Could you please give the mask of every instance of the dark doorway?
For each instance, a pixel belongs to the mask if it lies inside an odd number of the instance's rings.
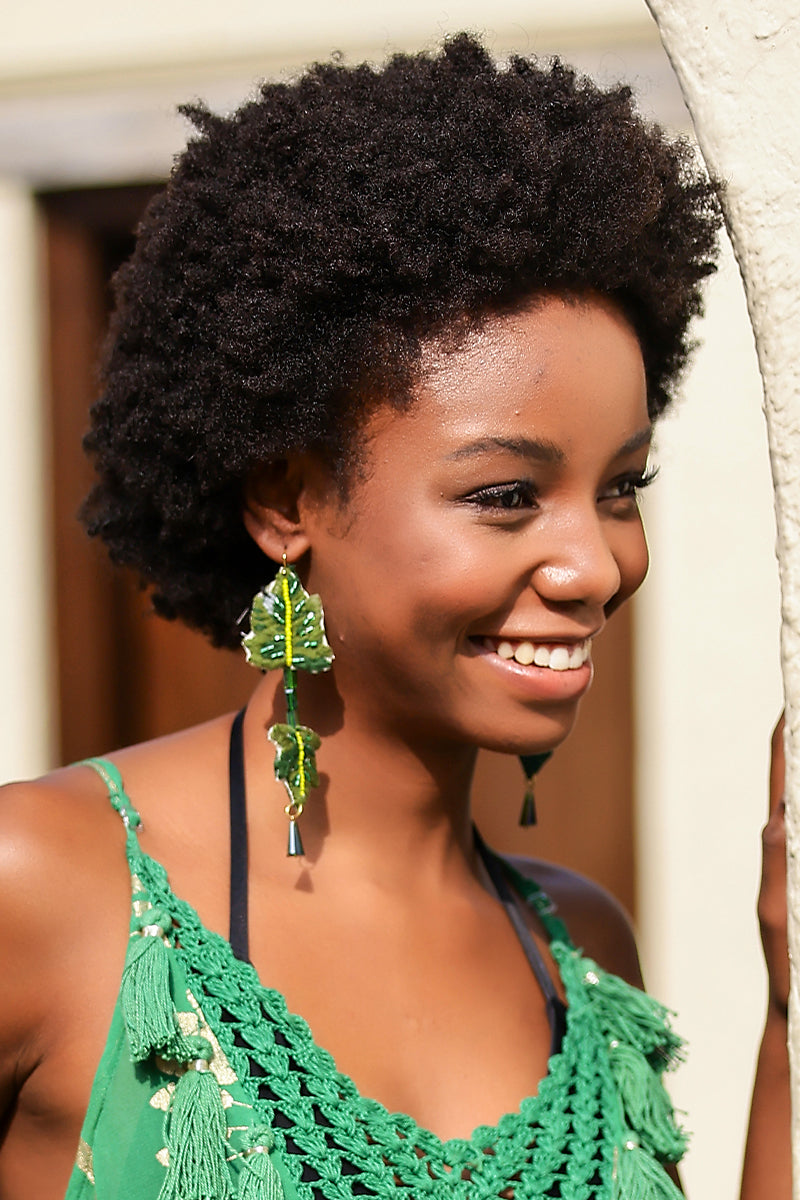
[[[57,601],[55,614],[59,696],[61,761],[69,762],[194,724],[245,702],[253,681],[252,671],[236,655],[212,649],[200,635],[152,615],[147,597],[130,574],[111,567],[103,547],[87,538],[75,515],[91,484],[91,471],[80,446],[88,424],[88,411],[97,391],[97,365],[110,307],[109,278],[132,249],[136,225],[156,186],[46,192],[39,197],[45,217],[49,312],[49,383],[52,430],[54,553]]]

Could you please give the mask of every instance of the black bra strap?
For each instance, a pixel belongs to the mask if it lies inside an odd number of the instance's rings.
[[[240,710],[234,719],[230,736],[229,768],[230,831],[230,942],[234,955],[242,961],[249,961],[248,892],[248,854],[246,801],[243,744],[243,728],[244,710]]]
[[[531,968],[543,993],[551,1032],[551,1053],[556,1053],[560,1048],[566,1028],[566,1008],[558,995],[538,948],[522,915],[519,905],[509,887],[501,858],[487,847],[477,829],[473,825],[473,832],[476,847],[499,898],[504,907]]]

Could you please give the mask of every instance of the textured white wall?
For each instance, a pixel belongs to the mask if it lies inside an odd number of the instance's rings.
[[[723,202],[735,252],[742,271],[763,382],[775,495],[782,602],[782,662],[787,711],[787,836],[790,951],[795,964],[800,963],[800,234],[800,138],[797,131],[796,83],[800,75],[800,17],[795,0],[753,0],[721,6],[716,0],[648,0],[692,113],[700,145],[713,173],[726,181]],[[800,1199],[800,981],[796,967],[792,974],[790,1002],[790,1052],[793,1080],[794,1195]]]

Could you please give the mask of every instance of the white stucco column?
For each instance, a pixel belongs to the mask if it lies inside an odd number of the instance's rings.
[[[41,773],[51,762],[52,721],[50,676],[54,650],[49,621],[49,572],[44,549],[49,542],[44,534],[49,504],[47,475],[42,466],[47,457],[40,384],[39,251],[35,207],[31,193],[25,186],[0,178],[0,361],[0,619],[4,661],[0,677],[0,782]]]
[[[713,175],[725,182],[722,197],[728,226],[744,281],[763,383],[775,497],[782,600],[782,662],[787,711],[787,847],[789,866],[789,942],[794,964],[800,964],[800,231],[800,139],[797,122],[797,82],[800,77],[800,13],[794,0],[647,0],[679,79],[705,157]],[[800,978],[794,969],[790,997],[790,1053],[793,1077],[794,1195],[800,1200]]]

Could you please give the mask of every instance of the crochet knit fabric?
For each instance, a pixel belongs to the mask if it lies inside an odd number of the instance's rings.
[[[679,1195],[660,1164],[679,1160],[686,1146],[660,1079],[664,1070],[679,1055],[680,1042],[670,1027],[666,1011],[643,993],[608,974],[578,952],[542,890],[507,866],[510,882],[540,914],[564,983],[568,1002],[565,1037],[537,1091],[493,1126],[479,1126],[470,1137],[443,1141],[408,1116],[389,1112],[380,1104],[361,1095],[352,1080],[338,1071],[331,1056],[316,1044],[306,1021],[289,1013],[281,993],[262,985],[252,965],[236,959],[227,941],[204,927],[193,907],[173,894],[162,866],[140,851],[136,834],[138,815],[113,777],[111,763],[97,765],[128,828],[127,849],[134,890],[131,948],[156,914],[168,913],[171,929],[155,940],[180,971],[199,1021],[195,1028],[211,1042],[214,1052],[210,1065],[222,1092],[235,1079],[251,1111],[247,1122],[269,1132],[259,1147],[276,1159],[299,1200],[337,1200],[357,1196],[483,1200],[596,1200],[614,1197],[660,1200]],[[226,1195],[246,1195],[235,1166],[239,1156],[233,1120],[224,1134],[232,1185]],[[164,1063],[176,1051],[155,1045],[132,1057],[148,1058],[173,1078],[187,1068]],[[190,1195],[165,1184],[161,1196],[181,1196],[186,1200],[218,1200],[204,1192]],[[281,1196],[277,1171],[268,1191],[247,1191],[247,1196]],[[135,1016],[126,1016],[130,1044],[136,1045]],[[176,1160],[177,1150],[172,1144],[164,1160]],[[169,1146],[169,1112],[164,1137]]]

